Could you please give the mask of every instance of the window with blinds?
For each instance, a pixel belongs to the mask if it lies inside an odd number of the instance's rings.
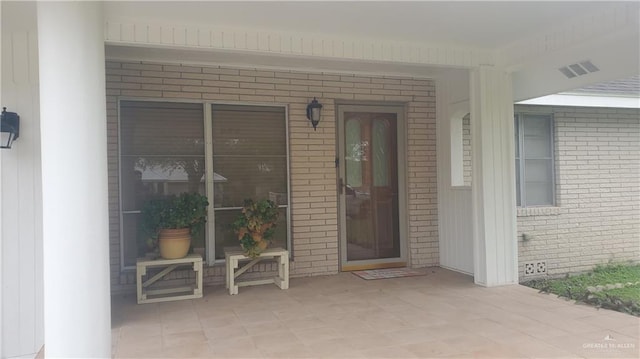
[[[239,213],[245,199],[270,199],[280,206],[280,220],[272,245],[286,248],[287,240],[288,176],[286,129],[286,115],[284,107],[228,105],[215,105],[211,106],[212,116],[213,163],[214,183],[215,247],[216,258],[224,258],[223,247],[237,246],[237,238],[229,226]]]
[[[122,246],[124,266],[134,266],[137,256],[144,256],[146,250],[146,237],[139,226],[140,210],[145,201],[162,198],[186,192],[205,193],[204,109],[202,104],[178,103],[143,101],[120,101],[120,156],[122,227]],[[198,238],[194,238],[192,244],[193,248],[205,248],[204,233]]]
[[[516,154],[515,158],[516,176],[517,205],[522,207],[541,206],[553,206],[555,202],[554,167],[553,156],[554,151],[553,144],[553,120],[551,115],[529,114],[515,114],[515,134]]]
[[[124,268],[135,265],[136,258],[146,253],[146,237],[139,226],[140,212],[143,204],[148,200],[166,197],[184,192],[197,192],[203,194],[207,192],[206,166],[211,165],[213,170],[213,189],[209,188],[209,201],[213,204],[215,229],[214,233],[203,233],[192,241],[192,248],[202,253],[212,253],[205,250],[208,235],[215,245],[215,259],[225,258],[223,248],[238,245],[237,239],[229,227],[239,212],[244,200],[248,198],[256,199],[269,198],[281,207],[280,223],[276,233],[274,246],[287,247],[288,227],[288,172],[286,114],[284,107],[236,105],[217,105],[205,106],[201,103],[187,103],[122,100],[120,104],[120,182],[122,255]],[[205,111],[211,111],[212,131],[206,134],[204,129]],[[208,158],[204,147],[208,139],[212,144],[212,156]]]

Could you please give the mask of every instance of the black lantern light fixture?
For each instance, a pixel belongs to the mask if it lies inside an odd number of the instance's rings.
[[[0,148],[6,149],[10,149],[13,143],[19,136],[19,126],[20,118],[18,114],[13,112],[7,112],[4,106],[0,118],[0,129],[1,135],[0,144]]]
[[[321,104],[317,101],[315,97],[314,98],[312,102],[308,104],[307,109],[307,118],[310,120],[315,132],[317,126],[320,121],[320,119],[322,104]]]

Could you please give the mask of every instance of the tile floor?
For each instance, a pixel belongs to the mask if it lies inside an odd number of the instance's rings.
[[[419,358],[439,357],[462,358],[639,358],[640,318],[608,310],[599,310],[567,301],[523,286],[486,288],[474,285],[470,277],[438,268],[428,268],[426,276],[366,281],[347,272],[333,276],[292,279],[288,290],[281,290],[273,285],[240,288],[238,296],[230,296],[223,286],[207,287],[203,299],[140,305],[135,304],[135,296],[115,296],[113,302],[113,357],[118,358]]]

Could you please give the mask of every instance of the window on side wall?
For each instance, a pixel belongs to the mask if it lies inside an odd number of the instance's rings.
[[[517,204],[520,207],[551,206],[555,205],[554,162],[553,120],[552,116],[547,114],[515,114],[515,142],[516,154],[515,158],[516,178]]]

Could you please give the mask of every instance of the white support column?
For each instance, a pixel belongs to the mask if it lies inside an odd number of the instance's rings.
[[[471,71],[470,92],[471,106],[472,158],[472,193],[474,256],[474,280],[478,285],[492,286],[518,283],[517,265],[518,261],[516,225],[514,126],[511,76],[506,71],[487,66],[482,66]]]
[[[108,226],[105,79],[105,63],[102,6],[102,2],[38,2],[38,39],[40,88],[43,192],[45,353],[47,357],[111,357],[111,328]]]

